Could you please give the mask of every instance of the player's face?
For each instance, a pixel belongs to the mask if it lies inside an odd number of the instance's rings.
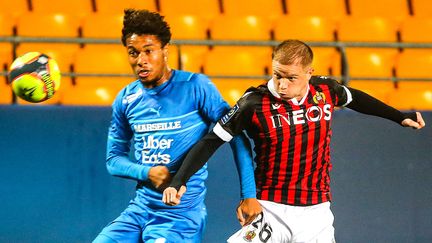
[[[273,69],[273,75],[272,75],[276,90],[283,100],[289,100],[295,98],[300,101],[303,98],[307,91],[308,84],[313,72],[313,70],[310,66],[304,67],[298,62],[293,63],[295,64],[284,65],[273,59],[272,65]]]
[[[167,64],[168,52],[168,44],[162,48],[159,39],[154,35],[139,35],[133,34],[132,36],[126,39],[126,46],[128,54],[128,60],[134,72],[144,85],[147,88],[151,88],[160,85],[169,79],[170,73],[170,69]]]

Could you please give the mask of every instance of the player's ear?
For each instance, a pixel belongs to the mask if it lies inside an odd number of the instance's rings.
[[[314,70],[315,69],[311,66],[310,65],[307,69],[307,73],[306,74],[308,79],[310,79],[313,74]]]
[[[169,48],[170,44],[168,43],[162,48],[163,54],[165,61],[167,61],[169,52]]]

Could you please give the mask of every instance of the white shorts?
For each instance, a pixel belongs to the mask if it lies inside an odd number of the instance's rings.
[[[258,216],[251,224],[245,226],[230,237],[227,241],[229,243],[243,243],[247,242],[258,243],[335,243],[334,234],[334,229],[333,225],[334,217],[330,209],[330,202],[327,202],[311,206],[293,206],[271,202],[270,201],[258,200],[263,208],[263,213]]]

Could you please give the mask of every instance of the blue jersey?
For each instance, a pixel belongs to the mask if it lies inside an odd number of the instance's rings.
[[[201,74],[173,70],[171,78],[162,85],[150,89],[144,88],[140,79],[126,86],[119,94],[113,104],[113,112],[108,137],[107,162],[108,168],[112,174],[141,181],[146,181],[149,168],[158,165],[166,165],[172,173],[176,172],[190,148],[207,133],[211,124],[215,122],[229,110],[229,105],[224,101],[216,88],[207,77]],[[182,203],[175,207],[181,208],[193,206],[203,201],[206,191],[204,181],[207,177],[207,169],[205,165],[187,183],[187,192],[182,198]],[[137,190],[137,196],[140,197],[140,202],[151,208],[173,208],[163,204],[161,200],[161,193],[157,191],[148,183]],[[134,152],[133,161],[128,160],[130,149],[130,142],[133,143]]]

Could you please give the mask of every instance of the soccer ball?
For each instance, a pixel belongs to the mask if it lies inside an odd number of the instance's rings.
[[[29,102],[36,103],[44,101],[52,97],[59,88],[61,76],[57,62],[49,56],[39,52],[29,52],[15,59],[9,70],[9,79],[14,93],[19,97]]]

